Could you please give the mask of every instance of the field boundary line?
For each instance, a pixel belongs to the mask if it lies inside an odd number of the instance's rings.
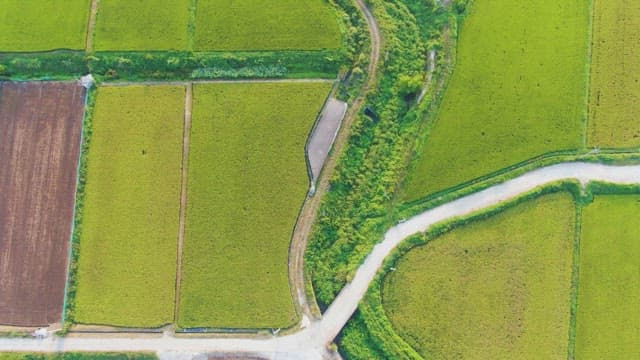
[[[82,200],[78,200],[81,184],[81,172],[83,156],[83,146],[87,138],[85,135],[85,126],[88,114],[91,110],[89,107],[89,100],[91,89],[85,89],[83,115],[81,123],[80,136],[80,142],[78,154],[76,173],[76,180],[73,195],[74,202],[68,253],[66,268],[65,283],[62,312],[61,321],[61,325],[64,329],[67,319],[68,295],[71,278],[71,267],[73,259],[72,258],[74,254],[73,249],[74,241],[74,237],[76,233],[76,218],[80,209],[78,209],[79,204],[82,204]]]
[[[598,0],[589,0],[589,20],[587,40],[587,50],[586,73],[586,97],[584,126],[582,137],[582,143],[583,149],[587,149],[589,145],[589,126],[591,118],[591,99],[592,91],[591,93],[592,71],[594,50],[595,28],[596,4]]]
[[[188,83],[185,87],[185,103],[184,116],[183,139],[182,173],[181,188],[180,210],[179,229],[177,247],[177,259],[174,312],[174,324],[178,323],[180,300],[180,291],[181,283],[183,250],[186,221],[187,192],[188,178],[188,170],[190,143],[191,125],[192,118],[193,85]]]
[[[86,35],[85,52],[93,52],[93,42],[94,32],[100,0],[91,0],[90,11]]]
[[[331,79],[313,78],[309,78],[307,79],[239,79],[235,80],[223,79],[199,80],[171,81],[145,81],[137,82],[133,81],[117,82],[103,82],[98,86],[107,87],[141,86],[188,86],[196,84],[227,84],[260,83],[331,83],[336,81],[335,78]]]
[[[573,255],[571,291],[570,308],[569,330],[568,339],[568,360],[575,360],[575,345],[577,326],[578,295],[580,282],[580,252],[582,233],[582,219],[584,206],[578,202],[576,204],[574,239],[574,244]]]

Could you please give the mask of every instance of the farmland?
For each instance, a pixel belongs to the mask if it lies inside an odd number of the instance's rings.
[[[76,183],[76,171],[79,153],[84,103],[84,89],[74,82],[64,83],[49,82],[35,83],[16,83],[0,82],[0,313],[0,324],[24,326],[46,326],[61,320],[66,274]]]
[[[0,8],[0,51],[23,52],[42,51],[58,49],[73,49],[77,50],[84,49],[87,30],[87,21],[89,14],[90,0],[25,1],[21,0],[2,0]]]
[[[582,236],[580,246],[580,283],[579,287],[575,359],[611,359],[634,358],[640,354],[640,308],[637,303],[640,298],[640,232],[637,221],[640,217],[640,196],[620,195],[597,196],[595,201],[584,209],[582,219]]]
[[[80,323],[146,327],[154,327],[172,322],[175,294],[176,258],[180,202],[182,149],[185,88],[180,86],[99,87],[93,118],[93,132],[89,154],[85,202],[80,247],[75,320]]]
[[[142,1],[120,0],[110,0],[108,1],[101,1],[96,23],[94,38],[95,50],[100,51],[127,50],[187,50],[188,44],[189,8],[190,0],[176,0],[168,2],[163,0],[148,0]]]
[[[581,148],[586,116],[586,65],[589,23],[589,1],[529,0],[516,6],[509,0],[475,0],[460,31],[456,67],[425,143],[418,153],[404,189],[404,200],[414,200],[499,170],[503,168],[549,152]]]
[[[332,48],[339,48],[341,44],[340,31],[334,11],[324,0],[281,0],[267,4],[263,2],[252,0],[210,0],[208,1],[198,1],[195,29],[195,50],[200,51],[259,50],[311,50]]]
[[[627,0],[595,0],[594,4],[595,8],[591,76],[590,105],[590,114],[588,132],[588,142],[590,146],[607,148],[618,147],[640,147],[640,45],[640,2]]]
[[[180,293],[179,326],[184,327],[226,327],[243,328],[288,327],[296,320],[290,291],[287,266],[289,245],[295,222],[309,185],[305,160],[304,146],[315,119],[331,87],[331,82],[317,83],[195,84],[191,134],[183,273]]]
[[[518,205],[488,219],[458,228],[433,240],[428,244],[410,251],[397,265],[397,270],[387,275],[383,285],[383,301],[388,315],[398,333],[423,356],[430,359],[470,358],[477,359],[567,359],[575,216],[574,202],[569,194],[562,193],[546,196]]]

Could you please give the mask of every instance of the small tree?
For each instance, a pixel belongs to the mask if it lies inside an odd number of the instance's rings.
[[[413,76],[407,75],[400,75],[398,82],[398,93],[406,99],[411,98],[416,96],[421,89],[422,85],[422,76],[418,74]]]

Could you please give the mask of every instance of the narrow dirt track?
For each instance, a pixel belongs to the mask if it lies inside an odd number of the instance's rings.
[[[196,359],[203,354],[214,352],[241,353],[250,353],[269,359],[324,359],[329,356],[326,347],[335,337],[351,317],[386,257],[405,239],[415,234],[426,231],[433,225],[483,210],[517,197],[538,187],[564,180],[575,179],[585,185],[593,180],[619,184],[640,184],[640,165],[624,166],[614,166],[590,163],[571,162],[537,169],[505,182],[428,210],[388,230],[383,241],[377,245],[358,269],[352,282],[345,286],[320,321],[313,322],[305,329],[289,335],[256,339],[226,337],[218,338],[178,338],[166,335],[162,337],[135,337],[131,336],[82,338],[78,337],[64,338],[52,337],[44,340],[11,338],[0,338],[0,351],[27,351],[48,352],[71,351],[153,351],[166,358]]]
[[[377,70],[380,59],[380,51],[382,44],[382,40],[377,22],[363,0],[356,0],[360,10],[367,22],[371,40],[371,48],[367,80],[357,97],[351,105],[345,117],[340,131],[333,145],[333,151],[324,165],[315,195],[307,198],[300,213],[292,238],[289,255],[289,275],[291,287],[294,294],[294,300],[297,304],[298,309],[306,319],[319,319],[319,311],[313,310],[318,308],[315,299],[308,299],[305,290],[304,256],[310,233],[314,224],[321,200],[328,187],[330,179],[335,169],[338,160],[349,138],[349,131],[353,123],[363,107],[366,94],[375,87],[377,80]]]
[[[185,110],[184,115],[183,138],[182,176],[181,185],[181,197],[180,210],[179,229],[177,251],[177,264],[175,296],[174,315],[174,323],[178,323],[178,318],[180,302],[180,289],[182,270],[183,247],[186,222],[187,196],[188,174],[188,168],[190,144],[192,114],[193,94],[193,84],[188,84],[185,88]]]
[[[90,13],[87,29],[86,40],[85,51],[89,52],[93,51],[93,37],[97,16],[100,0],[91,0]]]

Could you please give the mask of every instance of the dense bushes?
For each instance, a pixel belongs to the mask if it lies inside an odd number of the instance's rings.
[[[317,223],[306,256],[306,269],[313,283],[317,298],[321,306],[329,304],[337,293],[351,277],[357,267],[372,247],[381,237],[387,225],[387,213],[397,185],[397,181],[404,166],[408,147],[415,135],[421,116],[417,116],[400,92],[400,77],[421,74],[425,68],[426,45],[420,34],[415,18],[401,1],[371,1],[372,9],[384,33],[386,54],[377,91],[367,97],[367,103],[378,115],[379,121],[360,115],[351,130],[351,137],[330,184],[330,190],[323,200]]]

